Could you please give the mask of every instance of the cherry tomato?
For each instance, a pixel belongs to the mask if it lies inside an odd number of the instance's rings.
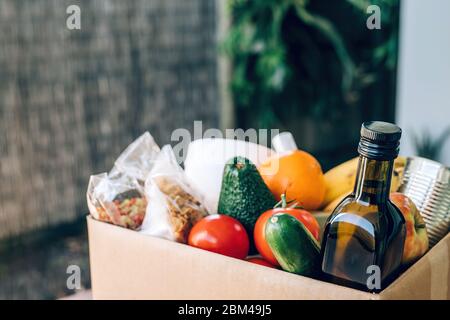
[[[248,258],[247,261],[252,263],[268,267],[273,268],[278,268],[272,264],[264,259],[255,257],[253,258]]]
[[[188,244],[192,246],[239,259],[245,259],[248,254],[249,248],[249,238],[242,224],[237,220],[226,215],[215,214],[206,217],[197,222],[191,230],[188,239]]]
[[[258,219],[255,225],[254,231],[254,235],[255,245],[258,251],[264,259],[276,266],[280,266],[277,261],[265,239],[265,227],[266,223],[270,217],[277,213],[286,213],[294,217],[298,220],[305,225],[305,226],[318,241],[319,239],[320,226],[317,221],[311,213],[307,211],[302,209],[292,208],[274,208],[276,209],[271,209],[263,213]]]

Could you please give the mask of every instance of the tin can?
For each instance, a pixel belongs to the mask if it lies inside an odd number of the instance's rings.
[[[430,248],[443,238],[449,232],[450,220],[450,169],[439,163],[428,159],[417,157],[411,157],[407,159],[402,182],[399,191],[411,198],[421,212],[426,224],[428,233]]]

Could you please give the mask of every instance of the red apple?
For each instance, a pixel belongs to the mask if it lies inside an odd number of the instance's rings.
[[[409,264],[417,260],[426,253],[429,245],[427,231],[425,223],[419,211],[413,201],[405,195],[400,193],[395,192],[390,194],[390,200],[394,203],[404,216],[406,229],[406,236],[402,260],[402,264]]]

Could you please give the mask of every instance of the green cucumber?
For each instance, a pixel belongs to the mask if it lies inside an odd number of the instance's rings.
[[[265,238],[275,257],[283,270],[293,273],[308,276],[316,274],[320,268],[320,246],[313,236],[301,222],[291,215],[283,213],[278,213],[271,217],[267,222],[265,228]]]

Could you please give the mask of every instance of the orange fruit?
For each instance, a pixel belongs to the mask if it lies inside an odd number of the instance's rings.
[[[271,157],[261,164],[258,169],[264,181],[278,201],[280,198],[281,194],[285,193],[288,201],[295,200],[299,203],[297,204],[308,210],[317,210],[321,205],[325,195],[325,179],[319,162],[310,154],[304,151],[296,150],[287,154],[277,155]]]

